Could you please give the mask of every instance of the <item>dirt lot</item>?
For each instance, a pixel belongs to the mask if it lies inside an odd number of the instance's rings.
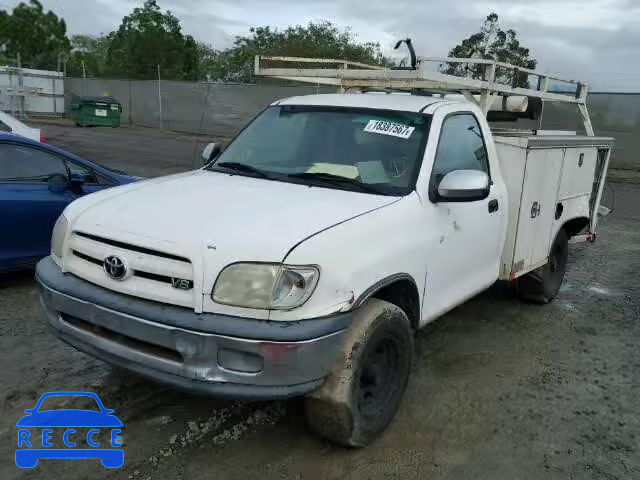
[[[159,176],[184,171],[200,166],[200,155],[207,142],[228,142],[229,138],[214,138],[206,136],[197,136],[172,132],[165,132],[149,128],[79,128],[66,121],[52,121],[47,123],[33,125],[44,130],[47,142],[65,149],[80,156],[112,168],[119,169],[134,175],[147,176]]]
[[[498,285],[425,328],[418,336],[413,375],[399,414],[386,433],[366,450],[343,450],[307,434],[300,400],[254,404],[197,397],[171,390],[110,367],[59,342],[48,333],[30,273],[1,279],[0,291],[0,479],[26,478],[221,479],[342,478],[533,479],[640,479],[640,347],[640,185],[615,184],[616,210],[601,222],[599,241],[593,246],[572,246],[568,274],[559,299],[544,307],[519,303],[506,286]],[[124,423],[125,466],[115,472],[104,469],[97,460],[78,461],[44,460],[34,470],[20,470],[12,463],[17,435],[15,424],[25,408],[31,408],[42,392],[67,389],[95,391]],[[91,158],[142,175],[155,175],[186,168],[193,157],[193,138],[179,136],[168,138],[135,130],[72,129],[44,126],[49,141]]]

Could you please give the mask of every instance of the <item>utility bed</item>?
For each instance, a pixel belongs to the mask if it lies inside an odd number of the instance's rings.
[[[493,136],[500,161],[502,174],[508,189],[509,209],[507,236],[501,263],[500,279],[512,280],[546,263],[550,246],[559,227],[563,225],[566,218],[579,217],[588,217],[589,221],[574,228],[582,230],[589,240],[594,240],[597,221],[597,211],[602,193],[603,181],[614,142],[612,138],[569,135],[550,135],[528,132],[514,133],[506,137],[504,133]]]

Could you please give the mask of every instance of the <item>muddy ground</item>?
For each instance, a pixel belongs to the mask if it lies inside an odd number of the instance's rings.
[[[419,333],[412,377],[398,416],[380,440],[363,450],[345,450],[318,439],[307,432],[300,400],[260,403],[229,402],[177,392],[112,368],[61,343],[48,334],[31,273],[0,278],[0,478],[195,479],[369,478],[500,479],[640,479],[640,237],[640,185],[615,184],[616,211],[601,222],[599,240],[594,246],[572,245],[569,269],[560,297],[547,307],[519,303],[507,286],[497,285],[433,323]],[[19,470],[12,461],[17,441],[15,423],[43,392],[54,390],[91,390],[124,422],[125,467],[106,471],[97,460],[72,461],[42,460],[34,470]],[[119,130],[90,129],[81,135],[75,130],[44,126],[49,141],[114,166],[129,163],[131,172],[149,176],[166,173],[192,160],[171,160],[169,152],[193,152],[193,140],[178,136],[174,143],[143,132],[127,131],[124,143],[114,146]],[[128,141],[139,154],[124,162],[116,153]]]

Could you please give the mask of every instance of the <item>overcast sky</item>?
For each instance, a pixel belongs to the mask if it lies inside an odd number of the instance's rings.
[[[181,21],[183,31],[220,49],[228,47],[236,35],[247,34],[250,26],[272,25],[281,27],[325,18],[342,26],[351,26],[362,41],[377,40],[389,52],[395,40],[409,36],[413,39],[418,55],[443,55],[460,40],[477,31],[487,14],[494,10],[500,17],[502,27],[515,29],[524,45],[530,48],[539,62],[539,69],[572,78],[589,81],[595,90],[640,92],[640,0],[311,0],[157,0],[160,6],[173,12]],[[70,33],[98,34],[116,29],[123,16],[142,1],[126,0],[41,0],[44,6],[65,19]],[[20,2],[14,0],[0,0],[0,8],[10,8]]]

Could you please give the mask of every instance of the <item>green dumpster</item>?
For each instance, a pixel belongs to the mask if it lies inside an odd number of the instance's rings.
[[[121,103],[112,97],[104,96],[94,97],[84,96],[82,97],[75,97],[70,104],[70,115],[72,120],[79,126],[102,126],[119,127],[121,118],[122,108]]]

